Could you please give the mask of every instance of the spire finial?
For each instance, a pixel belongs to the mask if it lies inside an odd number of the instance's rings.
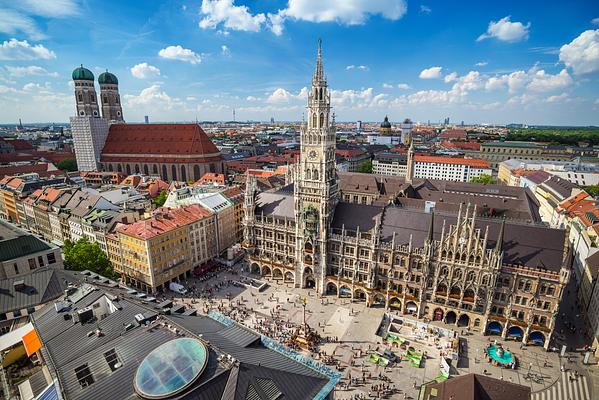
[[[325,79],[324,77],[324,73],[322,63],[322,52],[321,45],[322,41],[319,37],[317,44],[317,60],[316,69],[314,75],[314,81],[321,81]]]

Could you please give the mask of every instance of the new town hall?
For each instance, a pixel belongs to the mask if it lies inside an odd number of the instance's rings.
[[[275,191],[258,192],[254,178],[248,177],[245,202],[245,244],[251,269],[266,277],[313,289],[319,294],[346,297],[399,314],[409,314],[430,320],[439,320],[473,330],[548,346],[561,298],[570,274],[570,254],[566,245],[564,231],[549,229],[538,223],[538,207],[525,189],[412,179],[411,165],[412,147],[409,152],[408,173],[406,178],[379,177],[365,174],[337,173],[335,166],[335,129],[319,43],[316,67],[308,100],[308,117],[301,129],[301,158],[295,169],[294,183]]]

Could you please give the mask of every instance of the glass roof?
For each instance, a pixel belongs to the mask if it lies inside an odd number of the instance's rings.
[[[152,399],[162,399],[181,392],[195,382],[205,369],[208,359],[208,351],[205,345],[197,339],[187,338],[179,338],[163,344],[148,354],[138,367],[134,382],[134,386],[138,394],[145,398]]]

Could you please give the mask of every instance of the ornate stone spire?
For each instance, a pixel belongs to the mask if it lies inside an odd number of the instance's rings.
[[[322,41],[319,37],[318,41],[317,60],[316,67],[313,78],[313,83],[325,81],[325,77],[324,72],[322,61],[322,54],[321,45]]]
[[[503,249],[504,234],[505,224],[505,216],[502,220],[498,237],[495,248],[496,251],[501,252]]]

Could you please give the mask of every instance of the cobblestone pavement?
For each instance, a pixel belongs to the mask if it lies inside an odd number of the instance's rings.
[[[293,288],[291,284],[268,281],[269,286],[263,291],[225,284],[225,282],[239,280],[243,274],[238,266],[235,273],[222,272],[213,278],[202,282],[193,279],[187,282],[187,287],[196,285],[196,294],[205,293],[208,288],[214,289],[211,300],[175,299],[181,302],[197,307],[199,311],[206,312],[209,306],[234,317],[243,324],[253,329],[265,329],[273,318],[273,311],[278,318],[279,327],[269,332],[277,339],[282,340],[288,332],[280,327],[287,324],[296,326],[303,323],[304,314],[301,300],[306,299],[306,323],[322,336],[334,340],[320,346],[318,350],[324,355],[333,356],[343,377],[335,393],[335,399],[348,399],[360,397],[369,398],[417,399],[419,385],[440,375],[440,354],[431,337],[411,342],[417,351],[426,351],[428,357],[420,368],[416,368],[403,361],[386,368],[367,362],[367,354],[370,349],[381,351],[388,348],[377,334],[384,312],[383,308],[366,308],[364,304],[333,296],[318,297],[313,290]],[[568,353],[572,362],[562,359],[554,352],[546,352],[540,347],[523,346],[518,342],[506,341],[496,336],[491,337],[464,332],[466,344],[457,368],[460,374],[473,372],[532,387],[533,400],[591,400],[594,392],[592,375],[598,372],[581,365],[582,356],[578,353]],[[484,351],[490,339],[497,339],[518,358],[520,368],[513,370],[493,366],[485,361]],[[392,394],[378,396],[374,386],[384,384],[396,389]],[[435,322],[440,326],[462,332],[460,328]],[[248,310],[247,315],[233,311],[241,308]],[[563,363],[565,371],[559,371]],[[353,384],[348,384],[353,377]],[[319,354],[311,354],[317,358]]]

